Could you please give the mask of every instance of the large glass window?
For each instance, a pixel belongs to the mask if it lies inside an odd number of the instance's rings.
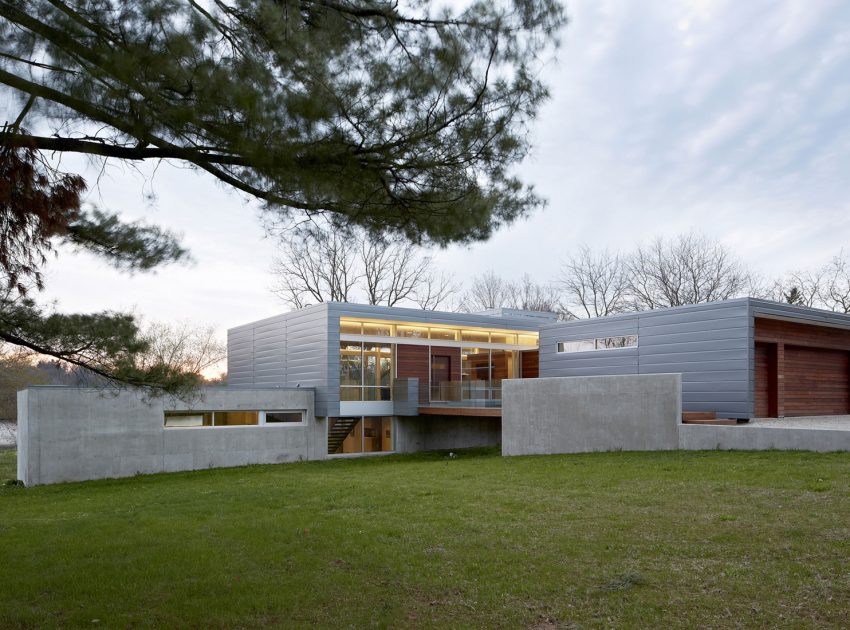
[[[362,343],[342,342],[340,345],[340,394],[341,400],[362,400],[363,370]]]
[[[340,342],[340,401],[386,401],[391,400],[392,377],[392,346],[388,344],[383,344]]]
[[[392,451],[394,447],[393,442],[392,417],[367,417],[361,418],[356,417],[352,418],[330,418],[328,432],[328,454],[345,454],[387,452]]]

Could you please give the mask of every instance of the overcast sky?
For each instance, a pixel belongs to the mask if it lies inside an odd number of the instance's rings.
[[[673,235],[695,229],[721,240],[756,270],[771,278],[788,269],[818,265],[850,243],[850,176],[850,4],[845,0],[688,2],[583,0],[568,2],[569,22],[557,60],[545,69],[552,95],[535,127],[536,149],[520,172],[548,201],[548,208],[497,234],[489,243],[437,252],[439,265],[463,278],[489,270],[515,278],[527,272],[543,281],[550,279],[560,260],[581,243],[617,251],[659,235]],[[131,309],[147,317],[162,320],[188,319],[225,328],[286,310],[269,291],[273,243],[264,239],[255,206],[203,175],[162,164],[152,179],[114,165],[105,171],[89,200],[133,218],[143,218],[181,233],[196,263],[130,278],[85,255],[64,254],[50,266],[46,298],[55,299],[62,310]],[[66,158],[65,167],[74,168],[78,163]]]

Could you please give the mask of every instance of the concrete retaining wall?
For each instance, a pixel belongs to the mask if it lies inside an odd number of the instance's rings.
[[[498,446],[501,442],[501,423],[499,418],[481,417],[420,416],[418,417],[397,417],[396,422],[397,433],[395,449],[399,452],[409,452]]]
[[[840,451],[850,451],[850,431],[818,429],[767,427],[760,427],[756,425],[720,426],[693,425],[679,425],[679,448],[686,450],[805,450],[821,452]]]
[[[323,423],[317,423],[314,414],[314,392],[310,389],[266,389],[212,388],[204,390],[190,403],[168,398],[150,398],[136,391],[45,387],[35,387],[18,393],[18,476],[27,486],[72,481],[130,476],[140,473],[152,473],[326,458],[326,431]],[[307,421],[302,425],[164,428],[164,410],[175,411],[304,410]]]
[[[656,374],[652,375],[633,375],[503,380],[502,455],[547,454],[618,450],[671,450],[679,447],[677,430],[681,416],[681,374]]]

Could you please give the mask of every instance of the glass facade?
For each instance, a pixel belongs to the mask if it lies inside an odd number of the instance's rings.
[[[391,395],[393,368],[392,346],[387,344],[340,342],[340,401],[391,401]]]
[[[355,417],[353,418],[330,418],[328,434],[328,454],[351,454],[385,452],[393,451],[393,425],[391,417]]]
[[[403,339],[432,340],[460,342],[467,342],[471,344],[491,344],[534,347],[538,345],[538,333],[531,331],[513,331],[493,329],[442,325],[443,326],[430,326],[424,323],[357,320],[343,317],[340,321],[340,334],[373,337],[393,337]]]

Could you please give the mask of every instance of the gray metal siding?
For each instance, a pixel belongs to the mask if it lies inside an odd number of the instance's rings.
[[[228,385],[240,387],[313,387],[316,391],[316,416],[326,416],[329,395],[328,374],[328,321],[326,305],[319,305],[269,318],[228,330]],[[338,370],[337,366],[337,384],[333,389],[338,399]]]
[[[540,377],[640,373],[682,373],[683,411],[715,411],[719,416],[751,417],[753,404],[751,380],[752,346],[749,301],[745,299],[638,313],[578,322],[569,322],[545,327],[541,332],[541,352]],[[634,349],[618,349],[581,353],[557,354],[555,345],[560,341],[630,334],[638,334],[638,347]]]
[[[539,366],[541,377],[550,377],[638,374],[638,348],[627,348],[564,354],[557,353],[557,343],[563,341],[574,341],[601,337],[638,334],[638,314],[631,314],[623,316],[566,322],[545,327],[540,330],[540,343]]]

